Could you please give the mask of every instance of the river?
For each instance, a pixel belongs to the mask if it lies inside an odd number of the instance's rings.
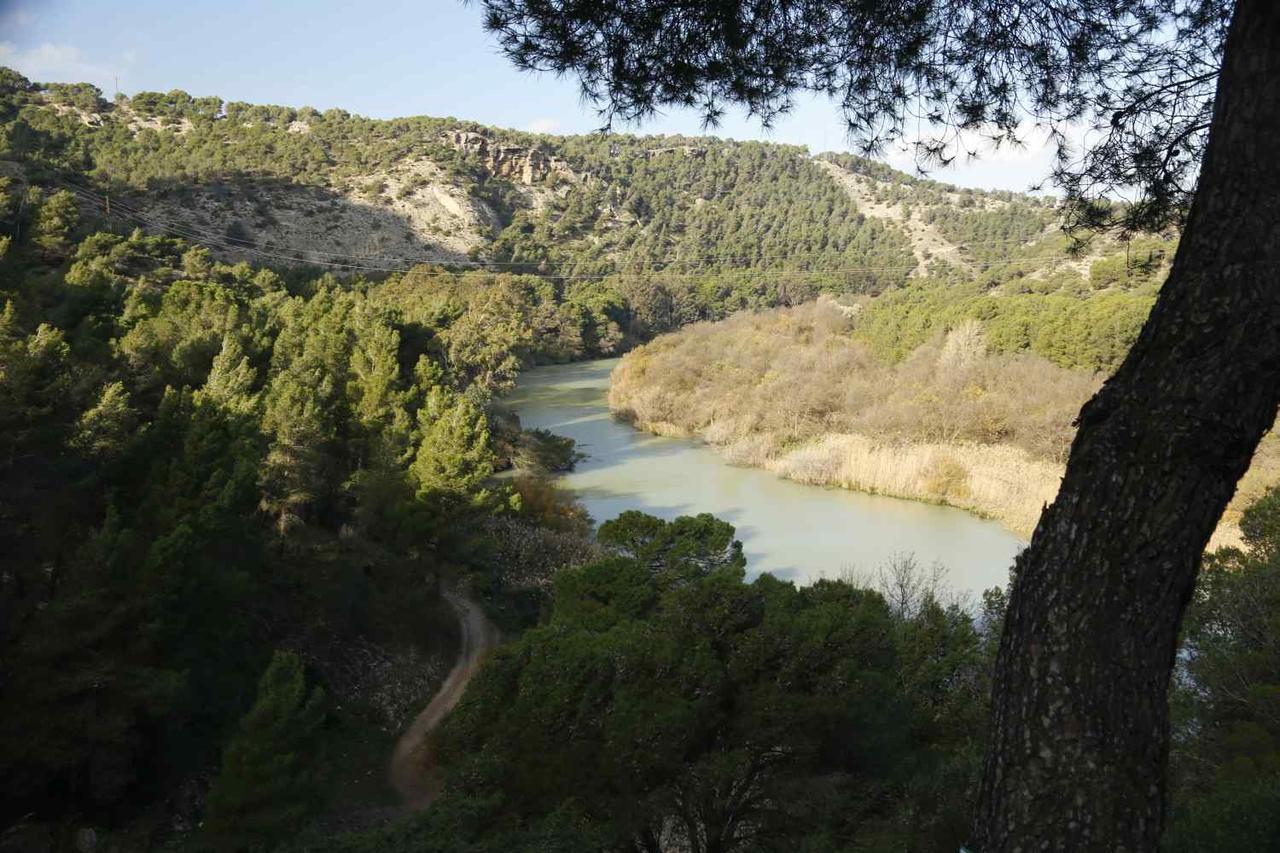
[[[1023,542],[997,524],[951,508],[794,482],[759,469],[731,466],[711,448],[698,441],[652,436],[611,417],[606,400],[610,373],[617,359],[540,367],[525,372],[506,401],[527,428],[542,428],[574,439],[587,458],[559,481],[579,498],[597,524],[631,508],[664,518],[708,512],[733,524],[744,547],[750,575],[766,572],[803,584],[824,577],[838,577],[848,567],[860,572],[872,571],[896,555],[911,554],[923,564],[939,563],[947,569],[947,583],[956,592],[976,594],[1007,582],[1008,569]]]

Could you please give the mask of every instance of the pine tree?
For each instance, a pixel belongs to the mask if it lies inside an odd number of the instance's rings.
[[[332,461],[327,451],[332,446],[336,433],[333,381],[321,367],[308,368],[296,362],[287,371],[277,375],[268,390],[262,426],[275,436],[263,470],[263,508],[277,518],[277,527],[282,536],[305,522],[324,504],[332,489]]]
[[[399,334],[371,310],[354,312],[353,328],[357,337],[351,352],[346,392],[352,413],[359,426],[365,446],[359,455],[367,462],[385,450],[393,457],[398,457],[407,448],[409,425],[403,415],[404,393],[400,390]]]
[[[114,456],[120,452],[133,434],[137,418],[130,404],[129,395],[122,382],[116,381],[103,386],[98,400],[94,406],[83,413],[78,420],[72,440],[72,445],[89,456],[100,457]]]
[[[483,486],[494,470],[495,460],[491,447],[488,424],[483,411],[469,399],[439,387],[432,389],[418,417],[422,435],[410,472],[417,486],[419,498],[445,512],[468,506],[481,506],[490,496]]]
[[[227,334],[223,339],[221,351],[214,359],[207,381],[198,396],[240,413],[248,412],[254,405],[256,399],[252,389],[257,379],[257,373],[236,336]]]
[[[71,351],[62,331],[42,323],[33,334],[24,338],[19,335],[11,302],[0,319],[0,470],[12,462],[22,448],[29,453],[36,447],[50,448],[59,442],[64,418],[74,418],[71,408],[74,404],[69,366]]]
[[[78,221],[78,210],[74,196],[68,191],[62,190],[52,194],[41,203],[34,221],[32,235],[33,241],[50,260],[60,260],[69,253],[71,246],[71,233]]]
[[[285,834],[298,828],[300,822],[313,812],[318,798],[308,771],[324,718],[324,693],[318,688],[307,690],[303,665],[294,653],[277,651],[260,681],[256,699],[224,753],[222,769],[209,793],[206,831],[211,842],[220,850],[250,850],[268,848]]]

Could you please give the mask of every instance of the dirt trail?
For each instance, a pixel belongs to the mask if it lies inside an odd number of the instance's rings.
[[[412,810],[419,810],[429,805],[439,793],[441,783],[430,749],[428,738],[455,706],[489,650],[499,643],[499,631],[485,615],[479,606],[460,594],[446,591],[443,595],[456,612],[461,632],[461,642],[457,660],[438,692],[412,722],[398,741],[392,755],[389,772],[391,782],[405,806]]]

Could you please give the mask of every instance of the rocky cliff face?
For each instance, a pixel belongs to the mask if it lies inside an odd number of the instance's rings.
[[[554,175],[572,183],[578,183],[578,177],[566,162],[539,149],[501,144],[484,134],[473,131],[454,131],[442,134],[443,141],[462,152],[477,157],[494,176],[527,186],[542,184],[548,176]]]

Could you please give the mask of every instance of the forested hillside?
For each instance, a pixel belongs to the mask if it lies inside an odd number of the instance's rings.
[[[111,830],[110,850],[152,849],[176,837],[201,849],[258,847],[319,818],[354,826],[386,811],[385,763],[395,736],[431,694],[450,665],[458,628],[440,591],[458,585],[485,595],[514,626],[534,616],[551,572],[594,554],[581,514],[559,499],[539,472],[564,463],[567,448],[491,415],[487,403],[534,357],[569,358],[584,352],[588,309],[555,300],[545,281],[527,276],[404,274],[378,280],[217,261],[205,246],[136,229],[105,230],[57,183],[41,186],[26,169],[0,178],[0,464],[0,817],[6,843],[29,849],[71,849],[77,825]],[[5,140],[48,139],[9,115]],[[515,463],[520,476],[500,482],[494,472]],[[538,559],[511,563],[533,542]]]
[[[812,156],[798,147],[707,138],[643,137],[615,134],[557,137],[502,130],[448,118],[366,119],[337,110],[258,106],[177,92],[140,94],[108,103],[88,84],[38,86],[9,71],[0,82],[6,173],[19,184],[71,191],[84,216],[112,230],[132,228],[197,241],[223,260],[381,276],[423,263],[540,275],[560,302],[573,302],[606,313],[617,329],[599,332],[590,352],[601,354],[695,320],[718,319],[735,310],[804,302],[820,292],[879,293],[912,281],[1081,297],[1099,290],[1140,290],[1162,271],[1174,244],[1155,237],[1124,245],[1099,236],[1078,245],[1059,234],[1053,199],[957,188],[909,176],[853,155]]]

